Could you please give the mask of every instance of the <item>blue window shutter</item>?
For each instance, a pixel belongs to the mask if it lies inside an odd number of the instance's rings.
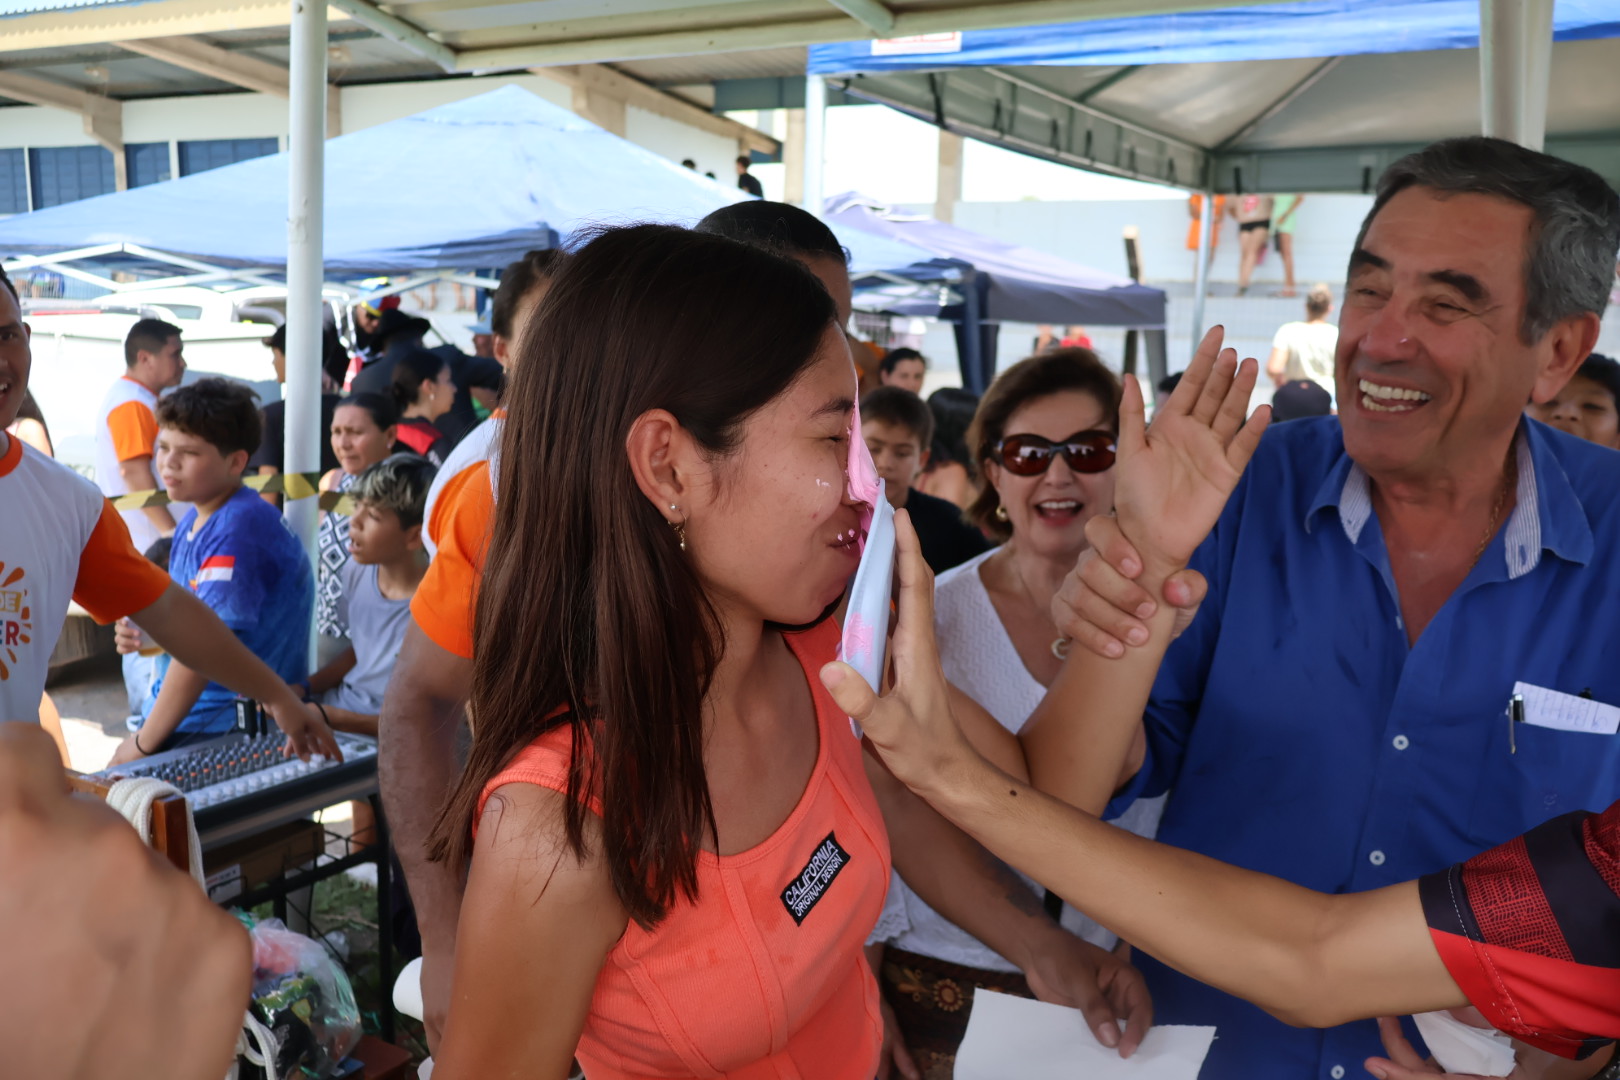
[[[0,150],[0,214],[25,213],[29,208],[25,151],[21,149]]]
[[[127,144],[125,148],[129,187],[133,188],[169,180],[171,176],[169,143],[165,142]]]
[[[113,157],[109,151],[99,146],[35,148],[29,150],[33,185],[33,205],[36,210],[112,192],[116,187]]]
[[[182,177],[251,159],[274,154],[280,150],[277,138],[268,138],[184,141],[179,144],[180,168]]]

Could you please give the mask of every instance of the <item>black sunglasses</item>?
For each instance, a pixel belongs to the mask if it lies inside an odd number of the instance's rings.
[[[1005,437],[995,448],[1002,466],[1017,476],[1037,476],[1046,472],[1054,456],[1061,453],[1069,469],[1080,474],[1094,474],[1107,470],[1114,464],[1116,456],[1116,437],[1112,432],[1094,430],[1076,433],[1057,443],[1036,434],[1022,434]]]

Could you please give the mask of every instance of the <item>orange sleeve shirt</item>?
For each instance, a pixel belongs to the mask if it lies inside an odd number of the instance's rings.
[[[116,459],[120,463],[139,458],[153,456],[158,427],[154,413],[145,403],[137,401],[127,401],[108,412],[107,422]]]
[[[470,466],[451,479],[435,504],[428,528],[436,538],[437,551],[411,603],[412,616],[425,634],[439,646],[461,658],[473,658],[473,615],[477,587],[482,572],[494,510],[494,498],[489,475],[488,461]]]
[[[162,569],[135,551],[127,527],[108,501],[104,501],[101,512],[82,551],[72,596],[97,621],[104,624],[137,612],[153,604],[169,586],[170,578]]]
[[[60,635],[72,599],[77,599],[95,619],[104,622],[140,611],[156,601],[170,585],[167,574],[136,554],[122,519],[90,481],[11,437],[0,454],[0,720],[36,721],[52,650]]]

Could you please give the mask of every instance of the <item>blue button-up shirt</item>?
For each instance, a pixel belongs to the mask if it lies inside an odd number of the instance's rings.
[[[1213,533],[1193,559],[1212,587],[1201,613],[1167,656],[1147,711],[1148,761],[1124,798],[1170,791],[1159,840],[1328,893],[1369,890],[1442,869],[1572,809],[1601,810],[1620,797],[1620,737],[1564,732],[1522,723],[1510,739],[1506,707],[1516,681],[1620,705],[1620,456],[1527,420],[1517,439],[1518,486],[1516,508],[1465,580],[1410,647],[1367,477],[1346,455],[1338,422],[1332,418],[1285,423],[1269,431]],[[1142,957],[1160,1023],[1216,1024],[1219,1032],[1202,1080],[1362,1076],[1362,1059],[1381,1050],[1374,1024],[1365,1022],[1321,1032],[1291,1029],[1250,1006]]]

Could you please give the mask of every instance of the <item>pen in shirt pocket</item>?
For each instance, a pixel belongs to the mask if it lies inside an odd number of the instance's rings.
[[[1526,720],[1523,695],[1515,693],[1510,698],[1508,709],[1509,724],[1508,725],[1510,754],[1516,754],[1516,726]]]

